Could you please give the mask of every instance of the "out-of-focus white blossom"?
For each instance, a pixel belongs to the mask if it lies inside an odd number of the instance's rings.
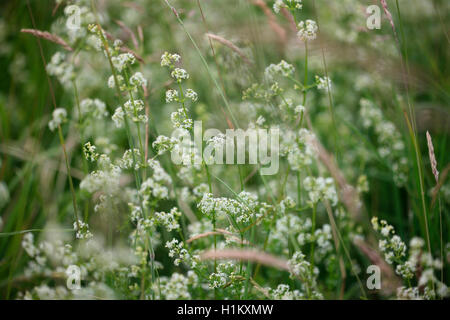
[[[50,130],[53,131],[59,126],[67,121],[67,112],[65,109],[61,108],[57,108],[53,111],[52,116],[52,120],[49,121],[48,125]]]

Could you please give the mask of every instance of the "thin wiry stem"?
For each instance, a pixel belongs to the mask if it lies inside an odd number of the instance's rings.
[[[73,83],[75,100],[78,113],[78,129],[80,137],[80,144],[82,152],[82,157],[83,171],[86,176],[88,173],[88,164],[86,159],[84,155],[83,154],[83,146],[84,144],[83,137],[81,129],[82,125],[82,116],[79,97],[78,90],[76,83],[76,82],[75,78],[72,82]],[[84,203],[84,220],[87,222],[89,214],[89,202],[86,200]]]
[[[175,8],[167,1],[169,0],[164,0],[168,7],[171,9],[175,16],[178,22],[192,43],[198,54],[203,64],[207,70],[207,71],[219,93],[232,119],[234,125],[237,127],[238,122],[237,121],[226,98],[224,93],[217,82],[217,80],[213,76],[208,64],[206,61],[197,44],[185,27],[184,24]]]
[[[103,34],[99,21],[95,6],[94,0],[91,0],[91,4],[96,20],[99,31],[99,35],[103,44],[113,76],[115,84],[116,92],[120,101],[121,94],[117,73],[113,64],[109,47],[108,43]],[[141,185],[140,177],[134,169],[137,163],[136,158],[134,151],[134,142],[131,133],[130,127],[128,121],[128,117],[126,112],[124,112],[124,121],[129,144],[132,151],[133,165],[133,171],[135,178],[136,185],[138,190],[140,189]],[[144,242],[146,251],[149,251],[151,268],[151,287],[153,284],[153,282],[156,276],[155,271],[154,260],[155,256],[151,238],[151,233],[149,237],[148,234]],[[139,196],[141,204],[142,209],[145,217],[147,217],[147,208],[143,204],[143,200],[141,196]],[[145,288],[145,279],[141,288],[141,298],[145,297],[144,296]],[[145,272],[143,272],[141,277],[145,277]],[[152,297],[155,297],[153,289],[152,291]]]
[[[402,70],[403,82],[405,87],[409,116],[404,112],[405,117],[415,152],[417,169],[418,173],[420,193],[424,220],[428,251],[432,254],[431,247],[430,235],[429,231],[427,208],[425,196],[422,165],[422,161],[419,144],[418,143],[416,122],[414,108],[410,100],[409,88],[407,78],[409,75],[409,69],[407,49],[403,30],[400,7],[398,1],[396,0],[396,6],[399,20],[401,39],[403,46],[403,52],[400,43],[398,44],[400,53]],[[394,30],[394,34],[396,37],[395,30]]]
[[[58,124],[58,132],[60,143],[62,147],[63,151],[69,184],[72,197],[72,201],[73,205],[75,220],[78,230],[80,230],[80,227],[78,215],[77,202],[71,174],[70,170],[71,170],[69,161],[66,150],[64,138],[60,124]],[[51,95],[54,109],[57,108],[56,104],[56,100],[51,80],[47,72],[47,64],[39,37],[36,37],[40,52],[41,59],[43,64]],[[27,5],[30,16],[32,23],[34,29],[36,29],[36,25],[29,1],[27,0]]]

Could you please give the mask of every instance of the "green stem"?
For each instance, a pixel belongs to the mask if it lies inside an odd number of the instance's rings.
[[[313,239],[313,241],[311,245],[310,262],[311,272],[313,272],[314,268],[314,256],[315,244],[315,240],[314,236],[316,227],[316,204],[314,203],[312,207],[313,211],[312,216],[312,228],[311,235]]]
[[[61,127],[62,126],[58,125],[58,133],[61,145],[63,150],[65,161],[67,173],[70,189],[72,195],[72,199],[74,211],[75,218],[76,220],[76,224],[78,228],[78,230],[80,230],[80,226],[79,222],[77,205],[76,196],[74,188],[71,174],[70,165],[67,154],[65,144],[65,142]]]
[[[75,80],[73,80],[74,93],[78,115],[78,129],[80,137],[80,141],[81,149],[83,150],[84,142],[84,141],[81,129],[82,127],[82,116],[79,97],[77,85]],[[89,202],[86,200],[84,203],[84,219],[86,223],[88,221],[89,211]],[[88,173],[88,164],[86,159],[83,154],[82,150],[82,157],[83,171],[86,176]]]

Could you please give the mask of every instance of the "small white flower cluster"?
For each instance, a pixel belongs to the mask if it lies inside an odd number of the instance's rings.
[[[130,169],[139,170],[143,165],[141,162],[141,157],[140,150],[136,148],[133,150],[129,149],[125,151],[122,157],[122,158],[117,160],[117,165],[122,169]]]
[[[194,102],[198,100],[198,96],[196,92],[192,89],[188,89],[184,92],[181,85],[181,81],[189,79],[189,75],[186,70],[181,68],[175,67],[174,63],[180,61],[180,56],[177,54],[170,54],[166,52],[161,56],[161,66],[166,66],[169,68],[171,77],[175,79],[179,86],[181,91],[180,92],[174,89],[168,89],[166,93],[166,103],[178,102],[182,107],[176,111],[171,113],[171,122],[175,128],[180,128],[188,130],[191,130],[193,126],[193,120],[189,118],[188,113],[185,104],[185,98],[191,99]]]
[[[294,112],[297,114],[304,114],[305,112],[305,107],[302,105],[298,105],[294,108]]]
[[[390,264],[395,262],[398,264],[402,264],[402,261],[406,254],[406,245],[401,239],[397,234],[396,236],[393,226],[389,225],[384,219],[379,221],[378,217],[372,217],[371,221],[373,229],[381,234],[382,238],[379,242],[379,248],[384,254],[385,260]],[[405,275],[407,270],[409,270],[409,265],[402,267],[402,270],[405,270]]]
[[[194,102],[196,102],[198,100],[198,96],[196,92],[192,89],[188,88],[187,90],[186,88],[185,96],[190,99]]]
[[[418,280],[418,286],[421,287],[426,286],[433,283],[436,289],[436,292],[429,290],[423,294],[423,299],[434,299],[437,295],[443,298],[447,297],[450,292],[447,286],[434,275],[435,270],[438,271],[443,268],[443,262],[439,259],[433,259],[432,255],[424,250],[425,245],[425,241],[418,237],[413,237],[409,243],[409,255],[408,259],[405,263],[413,273],[418,269],[422,270],[422,271]],[[404,267],[397,266],[397,273],[401,275],[403,278],[408,279],[405,275],[410,275],[407,269],[405,273]],[[409,293],[412,291],[404,289],[402,293]],[[420,298],[420,295],[416,295],[415,298]],[[412,293],[417,292],[414,289]],[[411,288],[415,289],[419,288]]]
[[[27,233],[23,236],[22,245],[30,258],[30,260],[23,274],[27,277],[44,277],[49,279],[58,274],[62,275],[67,274],[68,267],[75,265],[79,267],[81,272],[82,286],[80,290],[70,291],[61,286],[48,283],[48,285],[40,285],[19,294],[19,298],[28,299],[84,299],[91,298],[93,295],[107,299],[111,299],[115,298],[114,292],[105,283],[105,277],[112,273],[119,274],[119,270],[123,268],[123,263],[129,264],[129,255],[123,251],[114,249],[105,251],[104,247],[93,239],[85,242],[79,242],[75,251],[70,244],[64,244],[62,240],[54,236],[54,232],[47,230],[45,232],[45,240],[35,244],[33,234]],[[121,281],[118,276],[117,280]]]
[[[171,54],[167,52],[165,52],[161,57],[161,66],[165,66],[169,68],[171,71],[171,77],[175,79],[177,83],[181,83],[183,80],[187,80],[189,77],[189,75],[186,70],[181,68],[175,67],[175,63],[180,61],[181,57],[177,54]]]
[[[330,178],[316,177],[318,178],[312,177],[306,177],[303,182],[303,184],[308,193],[309,198],[311,205],[317,204],[321,200],[326,200],[330,201],[331,205],[334,206],[338,203],[338,198],[333,179],[329,177]]]
[[[296,171],[302,170],[304,167],[312,164],[314,159],[317,157],[317,152],[316,147],[314,144],[315,135],[311,132],[305,128],[301,128],[298,132],[298,137],[293,131],[289,130],[286,133],[283,137],[281,143],[281,155],[287,155],[287,159],[292,169]]]
[[[66,59],[66,55],[60,52],[56,52],[52,57],[50,61],[47,65],[46,69],[49,75],[55,76],[65,87],[71,85],[72,81],[75,77],[73,65],[65,61]]]
[[[83,145],[83,153],[86,159],[92,162],[97,161],[99,155],[96,151],[96,146],[91,144],[89,141]]]
[[[276,78],[275,77],[280,75],[284,77],[289,77],[293,75],[295,71],[295,70],[294,66],[288,63],[284,60],[282,60],[277,64],[270,64],[265,70],[265,77],[268,81],[272,81]]]
[[[205,193],[202,199],[197,206],[202,213],[211,218],[215,215],[219,217],[231,216],[238,223],[243,223],[245,224],[250,223],[259,218],[262,214],[255,209],[259,204],[256,196],[246,191],[243,191],[237,195],[240,201],[223,197],[215,199],[211,193]]]
[[[383,115],[380,109],[375,106],[372,102],[366,99],[362,99],[360,102],[360,114],[365,128],[374,130],[379,145],[378,150],[379,155],[383,158],[386,158],[394,174],[394,182],[399,186],[403,186],[407,181],[409,168],[407,159],[405,156],[405,146],[400,133],[392,122],[386,120]]]
[[[297,290],[293,290],[291,291],[289,286],[285,284],[279,284],[276,289],[269,288],[268,291],[270,296],[275,300],[301,300],[305,299],[305,296],[301,291]]]
[[[124,79],[123,76],[119,75],[116,75],[116,77],[120,91],[125,91],[126,89],[126,84]],[[116,84],[115,80],[114,75],[111,75],[108,79],[108,87],[113,89],[114,87],[115,89]]]
[[[73,228],[76,232],[76,238],[79,239],[89,239],[93,237],[93,236],[89,229],[89,225],[81,220],[78,220],[78,222],[74,222],[73,224]]]
[[[314,253],[320,257],[322,257],[333,250],[333,246],[331,242],[332,237],[332,233],[331,226],[328,224],[323,224],[322,228],[316,229],[314,233],[313,239],[317,244],[317,248],[318,250]]]
[[[187,129],[178,130],[179,136],[178,135],[179,143],[174,145],[173,153],[179,157],[180,163],[184,166],[178,171],[177,175],[182,179],[188,181],[192,181],[194,173],[199,171],[202,167],[202,158],[201,151],[197,147],[195,143],[191,137]]]
[[[303,41],[313,40],[317,38],[317,35],[318,27],[316,22],[312,20],[309,19],[305,21],[300,21],[300,22],[297,27],[298,29],[297,36]]]
[[[226,285],[227,283],[227,274],[222,272],[215,272],[211,273],[208,280],[209,280],[209,287],[212,289],[220,288]]]
[[[79,28],[71,28],[66,22],[64,31],[66,31],[71,43],[72,42],[76,42],[79,38],[80,39],[84,38],[87,34],[87,30],[86,26],[92,23],[95,23],[95,16],[90,9],[89,5],[80,5],[79,3],[76,5],[69,5],[64,8],[64,14],[67,18],[67,23],[71,20],[75,19],[75,21],[79,22]]]
[[[185,101],[184,99],[180,99],[178,90],[172,89],[168,89],[166,92],[166,103],[177,102],[183,103]],[[190,99],[194,102],[198,101],[198,96],[196,92],[192,89],[188,88],[184,93],[185,97]]]
[[[123,108],[121,107],[116,108],[114,115],[113,114],[112,119],[118,128],[122,127],[124,120],[125,115],[134,122],[137,123],[141,122],[142,123],[148,123],[148,117],[144,114],[140,114],[144,109],[144,102],[139,99],[135,100],[129,100],[125,103]]]
[[[90,193],[93,193],[97,191],[101,191],[108,195],[112,195],[117,194],[120,190],[120,182],[121,170],[119,166],[111,164],[109,159],[106,155],[102,155],[98,158],[105,162],[100,170],[93,171],[82,180],[80,184],[80,188]]]
[[[53,131],[59,126],[64,123],[67,122],[67,112],[65,109],[61,108],[57,108],[53,111],[52,116],[52,120],[49,121],[48,125],[50,130]]]
[[[175,79],[178,83],[180,83],[184,80],[185,80],[189,79],[189,75],[185,69],[179,68],[174,68],[171,72],[171,77]]]
[[[172,184],[172,180],[170,177],[161,166],[159,162],[155,160],[149,159],[148,164],[153,170],[152,177],[147,178],[141,185],[139,192],[143,199],[143,204],[146,205],[152,200],[156,200],[167,199],[169,196],[169,190],[168,185]]]
[[[175,238],[170,241],[166,242],[165,247],[169,249],[169,257],[174,258],[174,265],[178,267],[182,261],[184,263],[192,269],[196,268],[201,258],[197,255],[191,255],[188,250],[184,248],[184,244],[176,239]]]
[[[197,275],[192,271],[188,271],[187,277],[181,274],[176,272],[171,275],[170,278],[166,277],[160,277],[158,288],[159,287],[161,291],[161,296],[157,298],[169,300],[191,299],[191,295],[189,291],[189,285],[195,285],[197,281]],[[159,291],[156,287],[154,291]]]
[[[147,85],[147,81],[141,72],[136,72],[135,74],[131,76],[129,82],[132,87],[133,85],[133,89],[136,90],[141,87],[146,87]]]
[[[18,295],[25,300],[31,300],[35,297],[40,300],[61,300],[69,298],[69,293],[65,287],[59,285],[54,288],[52,288],[45,284],[43,284],[33,288],[31,291],[26,291],[25,294]]]
[[[112,119],[114,123],[117,128],[121,128],[123,126],[125,113],[124,112],[122,108],[123,107],[117,107],[113,115],[112,114]]]
[[[35,257],[39,252],[38,248],[35,247],[34,242],[34,237],[32,233],[26,233],[23,238],[22,241],[22,246],[23,248],[27,253],[30,257]]]
[[[180,128],[188,130],[192,129],[193,125],[193,120],[187,117],[185,109],[181,108],[176,111],[171,113],[171,119],[172,123],[175,128]]]
[[[50,274],[55,271],[58,272],[64,272],[66,267],[77,262],[78,258],[76,254],[72,251],[72,247],[68,244],[64,245],[59,239],[53,242],[44,241],[35,246],[34,241],[34,237],[32,233],[26,233],[22,240],[22,246],[30,258],[31,258],[25,271],[25,275],[29,276],[41,274]],[[53,264],[57,266],[56,268],[49,268],[49,264]]]
[[[173,67],[175,63],[180,61],[181,58],[180,55],[176,54],[171,54],[167,52],[163,52],[165,53],[161,56],[161,65],[162,67],[166,66],[169,67]]]
[[[275,250],[282,250],[286,255],[288,252],[288,244],[291,238],[296,238],[300,245],[304,245],[306,241],[310,242],[311,236],[308,232],[311,228],[311,220],[308,218],[302,219],[296,215],[292,214],[282,214],[284,215],[277,219],[275,225],[274,229],[270,232],[268,242],[270,246]]]
[[[305,256],[302,252],[298,251],[293,254],[292,258],[288,261],[288,265],[290,270],[291,277],[293,278],[298,277],[302,279],[307,279],[311,277],[311,266],[309,262],[305,260]]]
[[[128,52],[126,52],[112,57],[111,59],[114,66],[116,68],[118,72],[122,72],[126,67],[134,64],[136,60],[135,56],[132,54]]]
[[[330,78],[325,76],[326,77],[320,77],[316,75],[315,78],[316,83],[317,87],[319,90],[323,90],[327,92],[332,89],[331,88],[332,83]]]
[[[212,137],[206,142],[208,150],[212,150],[212,151],[209,158],[204,157],[204,160],[206,164],[214,163],[214,157],[219,155],[215,154],[219,150],[223,157],[223,149],[226,143],[226,136],[222,133],[220,133]]]
[[[207,141],[207,143],[211,148],[215,149],[224,146],[226,141],[226,137],[223,133],[217,134],[219,135],[214,136]]]
[[[178,139],[171,137],[170,138],[166,136],[160,134],[152,144],[153,149],[154,148],[158,155],[161,155],[168,151],[170,152],[174,147],[175,145],[179,143]]]
[[[166,103],[177,102],[179,102],[179,94],[177,90],[173,89],[168,89],[166,92]]]
[[[273,8],[274,12],[278,14],[280,12],[281,8],[285,8],[290,10],[292,11],[297,10],[301,10],[303,6],[302,4],[302,0],[276,0],[273,6]]]
[[[163,225],[169,232],[173,230],[179,230],[180,226],[177,220],[182,214],[177,207],[173,207],[169,213],[163,212],[155,212],[155,219],[157,223]]]
[[[103,44],[103,40],[104,38],[106,42],[107,36],[104,30],[98,28],[97,24],[93,23],[89,24],[87,29],[92,34],[87,38],[87,43],[91,46],[97,51],[101,51],[103,47],[104,51],[105,55],[106,55],[106,51]],[[116,48],[122,44],[121,40],[116,40],[113,47],[114,50],[118,51]],[[111,49],[112,48],[109,48],[111,53],[113,53]]]
[[[84,99],[80,102],[80,106],[81,116],[91,115],[96,119],[101,119],[107,116],[108,116],[108,112],[106,109],[106,104],[102,101],[98,99],[91,99],[87,98],[89,99]],[[77,112],[77,117],[79,116]]]
[[[322,294],[316,290],[316,278],[319,272],[318,268],[313,266],[307,261],[305,259],[305,255],[300,251],[296,251],[293,255],[288,261],[288,266],[290,270],[290,274],[292,278],[299,278],[302,282],[303,286],[309,294],[309,298],[314,299],[323,299]]]
[[[230,262],[225,262],[227,263],[221,263],[217,265],[217,272],[211,273],[208,280],[209,280],[209,287],[212,289],[216,288],[220,288],[228,284],[232,285],[236,275],[240,272],[237,272],[236,267],[237,267],[234,263]]]

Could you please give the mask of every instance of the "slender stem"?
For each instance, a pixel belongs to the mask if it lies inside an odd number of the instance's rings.
[[[213,82],[219,93],[230,115],[235,126],[238,126],[238,123],[226,98],[223,92],[215,78],[214,78],[207,62],[206,61],[197,44],[185,27],[184,24],[175,8],[167,1],[169,0],[164,0],[168,7],[171,9],[175,16],[178,22],[186,34],[196,50],[209,75],[213,81]]]
[[[81,128],[82,128],[82,116],[79,97],[78,90],[75,79],[71,82],[73,83],[75,100],[78,113],[78,129],[80,137],[80,141],[81,149],[83,150],[84,141]],[[89,202],[86,200],[84,204],[84,221],[87,222],[89,214]],[[88,173],[88,165],[87,161],[82,152],[82,157],[83,171],[86,176]]]
[[[134,116],[137,117],[138,113],[134,97],[131,88],[130,90],[129,78],[128,74],[126,70],[124,70],[124,77],[127,89],[133,108]],[[137,121],[136,124],[137,129],[139,146],[142,160],[144,163],[145,159],[145,151],[142,142],[140,126],[139,121]],[[131,151],[134,153],[134,150]]]
[[[79,225],[77,208],[76,201],[76,195],[73,186],[72,177],[70,171],[70,167],[67,155],[65,146],[64,139],[60,125],[58,125],[58,130],[59,138],[63,151],[65,159],[67,174],[69,181],[69,185],[70,185],[73,204],[74,212],[78,229],[80,229],[80,225]],[[52,83],[47,71],[47,65],[43,50],[40,39],[41,38],[37,37],[38,47],[39,45],[39,50],[41,58],[44,68],[51,95],[53,106],[55,110],[57,108],[56,104],[56,100],[54,92]],[[27,6],[32,24],[34,29],[36,29],[36,25],[35,21],[29,1],[27,0]]]
[[[416,159],[416,163],[418,175],[422,207],[424,219],[428,250],[431,255],[431,245],[428,222],[427,206],[426,204],[424,186],[423,176],[421,155],[417,137],[417,132],[414,108],[413,107],[410,100],[409,89],[407,78],[409,74],[409,69],[407,49],[406,42],[403,30],[400,8],[398,0],[396,0],[396,4],[397,14],[398,14],[402,45],[399,43],[399,48],[401,60],[402,72],[406,94],[409,116],[409,118],[404,110],[405,121],[406,120],[410,135],[414,147]],[[403,44],[403,50],[401,49]]]
[[[75,191],[74,188],[70,169],[70,165],[67,154],[65,144],[64,138],[61,127],[62,126],[58,125],[58,133],[61,145],[63,150],[65,161],[69,183],[70,189],[72,196],[73,205],[75,218],[77,227],[79,231],[80,229],[80,221],[79,223],[77,204]]]
[[[314,236],[316,227],[316,204],[314,203],[312,207],[313,211],[312,216],[312,229],[311,233],[313,240],[312,245],[311,243],[310,262],[311,268],[311,272],[313,272],[314,266],[314,256],[315,244],[315,240]]]
[[[94,0],[91,0],[91,4],[94,15],[96,19],[96,23],[99,30],[99,35],[105,50],[113,77],[114,79],[116,92],[119,100],[121,96],[121,91],[119,87],[119,83],[117,73],[114,66],[112,62],[111,54],[109,49],[109,45],[103,34],[99,21],[95,6]],[[124,112],[124,119],[125,127],[129,144],[132,151],[133,165],[133,171],[137,188],[139,191],[141,184],[140,177],[134,168],[137,162],[134,152],[134,142],[131,133],[130,127],[128,121],[128,116],[126,112]],[[146,251],[149,251],[151,268],[151,279],[150,284],[153,285],[153,282],[156,276],[155,271],[154,260],[155,256],[151,238],[153,232],[149,231],[150,235],[146,234],[146,237],[144,241]],[[141,196],[139,196],[139,201],[140,199],[142,209],[145,217],[148,215],[147,209],[143,204],[143,200]],[[141,287],[141,296],[144,296],[145,287]],[[152,298],[155,298],[154,292],[152,289]],[[145,272],[143,272],[141,277],[145,277]]]

